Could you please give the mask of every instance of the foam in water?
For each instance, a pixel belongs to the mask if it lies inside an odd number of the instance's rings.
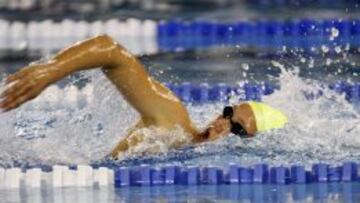
[[[143,140],[140,144],[130,147],[128,151],[124,154],[120,154],[119,159],[122,160],[131,157],[143,156],[147,154],[160,154],[164,155],[166,153],[171,149],[178,148],[183,145],[190,144],[191,140],[190,135],[185,132],[180,126],[176,126],[173,130],[170,131],[160,127],[155,127],[145,128],[137,130],[131,135],[130,135],[128,139],[131,140],[133,136],[139,134],[143,135]]]
[[[119,165],[130,165],[136,163],[149,163],[153,165],[174,164],[205,166],[209,165],[226,166],[231,162],[247,165],[260,162],[265,162],[278,165],[296,163],[308,164],[319,161],[338,163],[344,160],[356,160],[360,158],[360,124],[359,113],[345,100],[344,95],[339,95],[317,81],[303,79],[298,76],[298,69],[294,66],[289,72],[281,63],[274,61],[273,66],[280,68],[282,72],[278,79],[282,89],[273,94],[262,98],[264,102],[281,110],[289,117],[289,123],[285,128],[258,134],[254,139],[243,139],[233,136],[213,142],[176,150],[170,148],[178,142],[189,142],[188,138],[179,126],[171,132],[167,132],[160,128],[141,129],[137,132],[145,135],[143,143],[130,149],[128,153],[122,155]],[[36,164],[40,163],[53,164],[86,164],[96,162],[103,159],[136,122],[139,115],[128,105],[112,85],[100,72],[95,70],[83,74],[92,81],[79,91],[73,83],[62,89],[55,87],[51,87],[37,99],[28,103],[16,110],[0,115],[0,143],[1,147],[0,158],[0,165],[10,166],[14,164]],[[219,103],[196,106],[187,106],[195,124],[202,128],[220,113],[225,104]],[[55,102],[55,93],[64,97],[59,101]],[[158,152],[153,155],[148,155],[147,151]],[[231,102],[236,103],[237,99],[232,97]]]

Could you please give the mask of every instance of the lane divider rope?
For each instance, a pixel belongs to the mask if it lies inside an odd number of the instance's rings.
[[[354,162],[346,162],[338,166],[333,166],[323,163],[313,164],[310,170],[300,165],[294,165],[289,167],[281,166],[270,166],[266,164],[258,164],[251,166],[240,166],[232,163],[227,169],[223,169],[211,166],[202,168],[194,166],[190,167],[173,166],[173,165],[160,168],[153,168],[148,165],[142,165],[138,167],[126,167],[114,168],[100,167],[96,168],[89,165],[79,165],[72,168],[65,166],[55,165],[48,171],[44,171],[40,168],[32,168],[26,169],[14,168],[0,169],[0,189],[18,189],[22,187],[30,188],[53,187],[124,187],[137,186],[144,187],[166,185],[222,185],[226,184],[230,185],[247,184],[274,184],[278,185],[295,184],[327,183],[340,182],[355,182],[359,181],[359,165]]]
[[[215,46],[224,46],[266,48],[281,50],[285,47],[290,49],[297,48],[311,51],[313,53],[321,54],[324,46],[328,53],[337,53],[339,48],[343,51],[353,51],[358,52],[357,48],[360,46],[360,19],[327,19],[323,20],[309,19],[275,20],[258,20],[231,22],[222,22],[201,20],[189,21],[174,20],[166,21],[142,20],[130,18],[126,20],[110,19],[103,21],[76,21],[68,19],[57,22],[49,20],[24,22],[16,21],[12,22],[0,19],[0,41],[0,50],[27,51],[39,51],[43,54],[48,54],[81,40],[101,34],[108,34],[136,55],[152,54],[193,49],[200,49]]]
[[[190,103],[196,105],[218,102],[227,102],[231,99],[236,99],[239,101],[246,101],[250,100],[257,101],[261,101],[262,97],[273,93],[281,88],[275,85],[265,82],[254,84],[245,83],[240,85],[230,85],[222,83],[211,85],[207,83],[195,84],[185,82],[180,84],[174,84],[166,83],[165,85],[185,103]],[[51,109],[72,108],[82,107],[94,102],[94,95],[96,94],[94,88],[91,84],[87,84],[86,86],[80,89],[75,86],[66,87],[62,89],[55,85],[48,87],[40,96],[31,102],[38,105],[32,105],[37,108]],[[351,84],[344,81],[340,81],[327,85],[327,87],[335,92],[344,95],[347,101],[356,104],[360,102],[360,83],[355,83]],[[323,94],[323,90],[318,89],[311,92],[304,92],[304,96],[308,99],[315,99],[319,97]],[[29,109],[32,106],[30,102]]]

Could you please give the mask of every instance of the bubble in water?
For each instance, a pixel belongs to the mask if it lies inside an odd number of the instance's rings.
[[[342,52],[340,51],[342,51],[340,46],[336,46],[335,48],[335,52],[338,54]]]
[[[333,27],[332,26],[331,31],[330,40],[332,41],[339,36],[339,30]]]
[[[332,63],[333,62],[332,59],[328,58],[326,60],[326,64],[325,62],[326,66],[330,66]]]
[[[348,42],[345,47],[345,50],[348,51],[350,50],[350,44]]]
[[[329,48],[325,45],[323,45],[322,44],[321,49],[323,53],[328,53],[329,52]]]
[[[242,63],[241,65],[242,69],[247,70],[249,70],[249,64],[245,63]]]
[[[310,58],[308,66],[310,68],[314,68],[314,59],[312,58]]]

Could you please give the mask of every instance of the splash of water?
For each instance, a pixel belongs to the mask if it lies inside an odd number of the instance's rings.
[[[240,139],[234,136],[210,143],[187,147],[176,151],[169,148],[177,142],[188,142],[184,132],[178,128],[170,132],[154,128],[139,130],[145,135],[145,142],[131,149],[129,154],[125,154],[118,164],[123,165],[130,165],[136,163],[147,163],[159,166],[170,163],[174,164],[203,166],[208,165],[227,166],[230,162],[234,162],[246,165],[261,162],[267,162],[271,164],[288,164],[297,163],[308,164],[320,161],[335,163],[345,160],[360,159],[360,141],[359,114],[352,105],[347,102],[343,95],[339,95],[317,81],[301,79],[298,75],[298,69],[287,70],[281,63],[274,61],[273,66],[278,67],[282,72],[278,79],[281,89],[270,95],[263,98],[264,102],[281,110],[289,117],[289,124],[283,129],[261,133],[252,139]],[[17,110],[4,114],[0,114],[1,147],[0,158],[0,165],[12,165],[16,163],[36,164],[40,163],[53,164],[57,163],[72,164],[83,164],[97,162],[107,155],[120,139],[124,137],[127,131],[138,119],[137,113],[132,109],[104,76],[98,71],[91,71],[84,74],[91,82],[79,92],[74,90],[75,84],[70,84],[63,89],[52,87],[44,92],[40,97]],[[197,106],[187,106],[194,123],[201,128],[205,127],[223,108],[223,104],[216,103]],[[146,151],[156,151],[161,153],[154,155],[144,155]],[[309,96],[314,97],[309,101]]]

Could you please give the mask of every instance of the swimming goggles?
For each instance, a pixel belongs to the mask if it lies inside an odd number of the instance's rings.
[[[234,113],[234,111],[233,107],[229,106],[226,106],[223,110],[223,118],[228,119],[230,120],[231,128],[230,130],[231,132],[232,133],[239,136],[243,138],[247,137],[247,135],[248,135],[246,131],[241,124],[237,122],[233,122],[232,118]]]

